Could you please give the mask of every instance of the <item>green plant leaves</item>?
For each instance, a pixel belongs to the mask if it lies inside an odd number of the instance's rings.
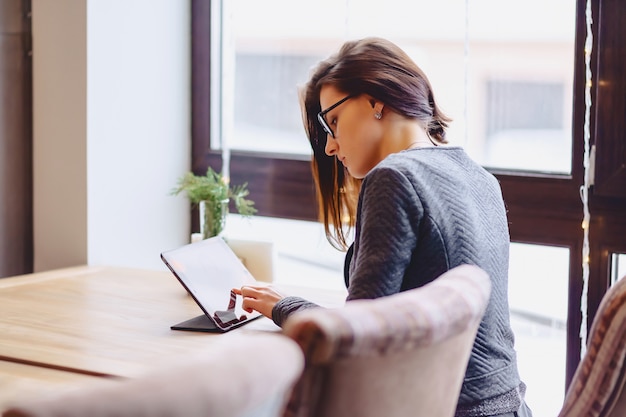
[[[194,204],[198,204],[202,201],[208,201],[210,206],[218,207],[223,200],[232,199],[239,214],[246,216],[254,215],[257,211],[253,201],[246,198],[249,194],[247,187],[247,183],[231,187],[224,179],[222,175],[216,172],[210,166],[205,176],[198,176],[190,172],[186,173],[178,180],[177,185],[171,192],[172,195],[177,195],[182,192],[185,192],[190,201]]]

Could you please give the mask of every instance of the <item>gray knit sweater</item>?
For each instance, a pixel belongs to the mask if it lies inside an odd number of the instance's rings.
[[[506,212],[497,179],[476,163],[460,147],[432,147],[413,149],[390,155],[369,172],[363,181],[358,204],[354,243],[346,259],[348,278],[348,300],[378,298],[425,285],[450,269],[463,264],[476,264],[488,273],[492,282],[492,294],[484,317],[480,325],[463,383],[456,414],[460,417],[486,416],[518,411],[525,388],[518,375],[513,333],[510,326],[507,290],[510,240]],[[273,321],[280,326],[293,311],[317,306],[299,297],[286,297],[273,308]]]

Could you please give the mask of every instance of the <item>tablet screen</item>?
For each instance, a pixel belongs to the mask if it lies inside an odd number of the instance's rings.
[[[247,313],[241,308],[242,298],[231,292],[232,288],[239,288],[243,285],[257,283],[254,278],[231,249],[221,237],[213,237],[172,250],[161,253],[161,258],[182,284],[207,316],[212,318],[216,326],[223,330],[238,326],[252,319],[260,316],[259,312]]]

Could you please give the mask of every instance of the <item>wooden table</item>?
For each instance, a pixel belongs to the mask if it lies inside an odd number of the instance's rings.
[[[47,395],[54,395],[86,387],[93,384],[115,383],[118,379],[107,379],[82,374],[57,370],[39,366],[35,366],[12,362],[4,361],[0,361],[0,413],[11,401],[26,400],[33,398],[40,398]]]
[[[32,393],[42,389],[52,391],[79,386],[94,377],[135,377],[150,370],[171,358],[177,358],[204,348],[223,335],[169,330],[171,325],[203,313],[169,271],[151,271],[123,268],[85,266],[0,279],[0,400],[0,409],[13,397]],[[283,290],[293,294],[298,294],[326,306],[341,305],[345,294],[334,291],[287,286]],[[268,318],[260,318],[232,331],[237,332],[274,331],[280,330]]]

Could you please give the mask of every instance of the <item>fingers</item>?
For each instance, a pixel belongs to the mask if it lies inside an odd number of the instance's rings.
[[[252,313],[252,312],[257,309],[255,307],[259,308],[259,303],[255,300],[251,298],[244,298],[242,304],[242,309],[248,313]]]
[[[266,285],[245,285],[239,288],[232,288],[231,291],[238,295],[244,295],[241,293],[245,290],[249,290],[253,289],[260,290],[267,287]]]
[[[247,305],[248,303],[242,292],[242,288],[233,288],[232,287],[231,292],[237,295],[242,296],[242,309],[248,313],[252,313],[253,309]]]
[[[250,305],[255,305],[254,300],[258,294],[255,295],[251,293],[250,289],[251,287],[243,287],[239,288],[232,288],[231,292],[242,297],[242,309],[249,313],[251,313],[256,309]],[[246,289],[246,293],[244,296],[244,288]]]
[[[241,295],[245,298],[258,298],[262,297],[265,292],[263,291],[264,287],[255,287],[245,286],[241,288]]]
[[[264,285],[259,286],[243,286],[238,289],[233,289],[234,293],[242,296],[242,309],[245,311],[250,313],[255,310],[266,316],[271,318],[271,313],[274,306],[283,296],[281,295],[270,286]]]
[[[260,311],[263,309],[263,304],[258,300],[263,297],[261,292],[254,288],[245,286],[240,289],[240,294],[242,297],[242,307],[246,312],[251,313],[255,310]]]

